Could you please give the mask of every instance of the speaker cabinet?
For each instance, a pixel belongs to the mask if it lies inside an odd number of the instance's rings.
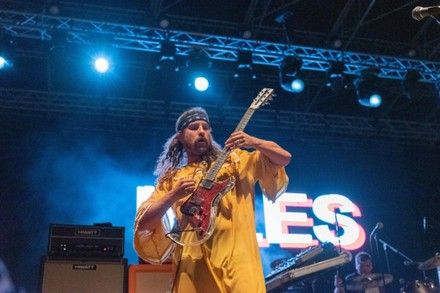
[[[74,260],[57,260],[43,259],[40,285],[42,293],[97,293],[95,292],[117,293],[126,292],[126,283],[127,259],[110,261]]]
[[[171,264],[156,265],[144,264],[137,265],[130,265],[129,270],[129,276],[128,293],[134,293],[157,292],[166,293],[171,292],[173,277],[172,271]]]

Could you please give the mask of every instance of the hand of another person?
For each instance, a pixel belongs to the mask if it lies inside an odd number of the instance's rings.
[[[259,139],[253,136],[249,135],[242,131],[239,131],[232,133],[225,143],[225,147],[229,149],[240,148],[255,148],[259,140]]]
[[[337,287],[342,287],[343,283],[343,281],[340,277],[338,273],[336,275],[335,273],[334,280],[334,286]]]

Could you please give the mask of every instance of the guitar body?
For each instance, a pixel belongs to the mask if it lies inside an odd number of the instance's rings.
[[[186,217],[189,224],[195,230],[199,240],[205,240],[211,236],[214,227],[213,223],[217,214],[218,205],[223,196],[233,188],[235,184],[234,176],[227,179],[219,182],[202,180],[202,181],[188,200],[184,202],[180,209],[183,217]]]

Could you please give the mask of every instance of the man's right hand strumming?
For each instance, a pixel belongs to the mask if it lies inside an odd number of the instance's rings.
[[[195,191],[196,187],[196,182],[192,179],[183,179],[178,182],[176,186],[170,193],[171,198],[174,199],[173,203],[177,200],[184,197],[189,195],[190,194]]]

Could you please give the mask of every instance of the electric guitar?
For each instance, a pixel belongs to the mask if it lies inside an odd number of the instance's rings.
[[[233,188],[235,184],[234,176],[219,182],[215,181],[216,176],[232,150],[225,147],[214,163],[200,182],[196,189],[192,194],[180,207],[181,217],[177,217],[173,229],[166,235],[176,243],[183,246],[187,245],[191,246],[203,243],[209,239],[213,232],[215,227],[214,222],[217,215],[218,205],[223,196]],[[260,107],[269,103],[272,99],[273,89],[264,87],[254,99],[234,131],[234,132],[243,130],[256,110]]]

